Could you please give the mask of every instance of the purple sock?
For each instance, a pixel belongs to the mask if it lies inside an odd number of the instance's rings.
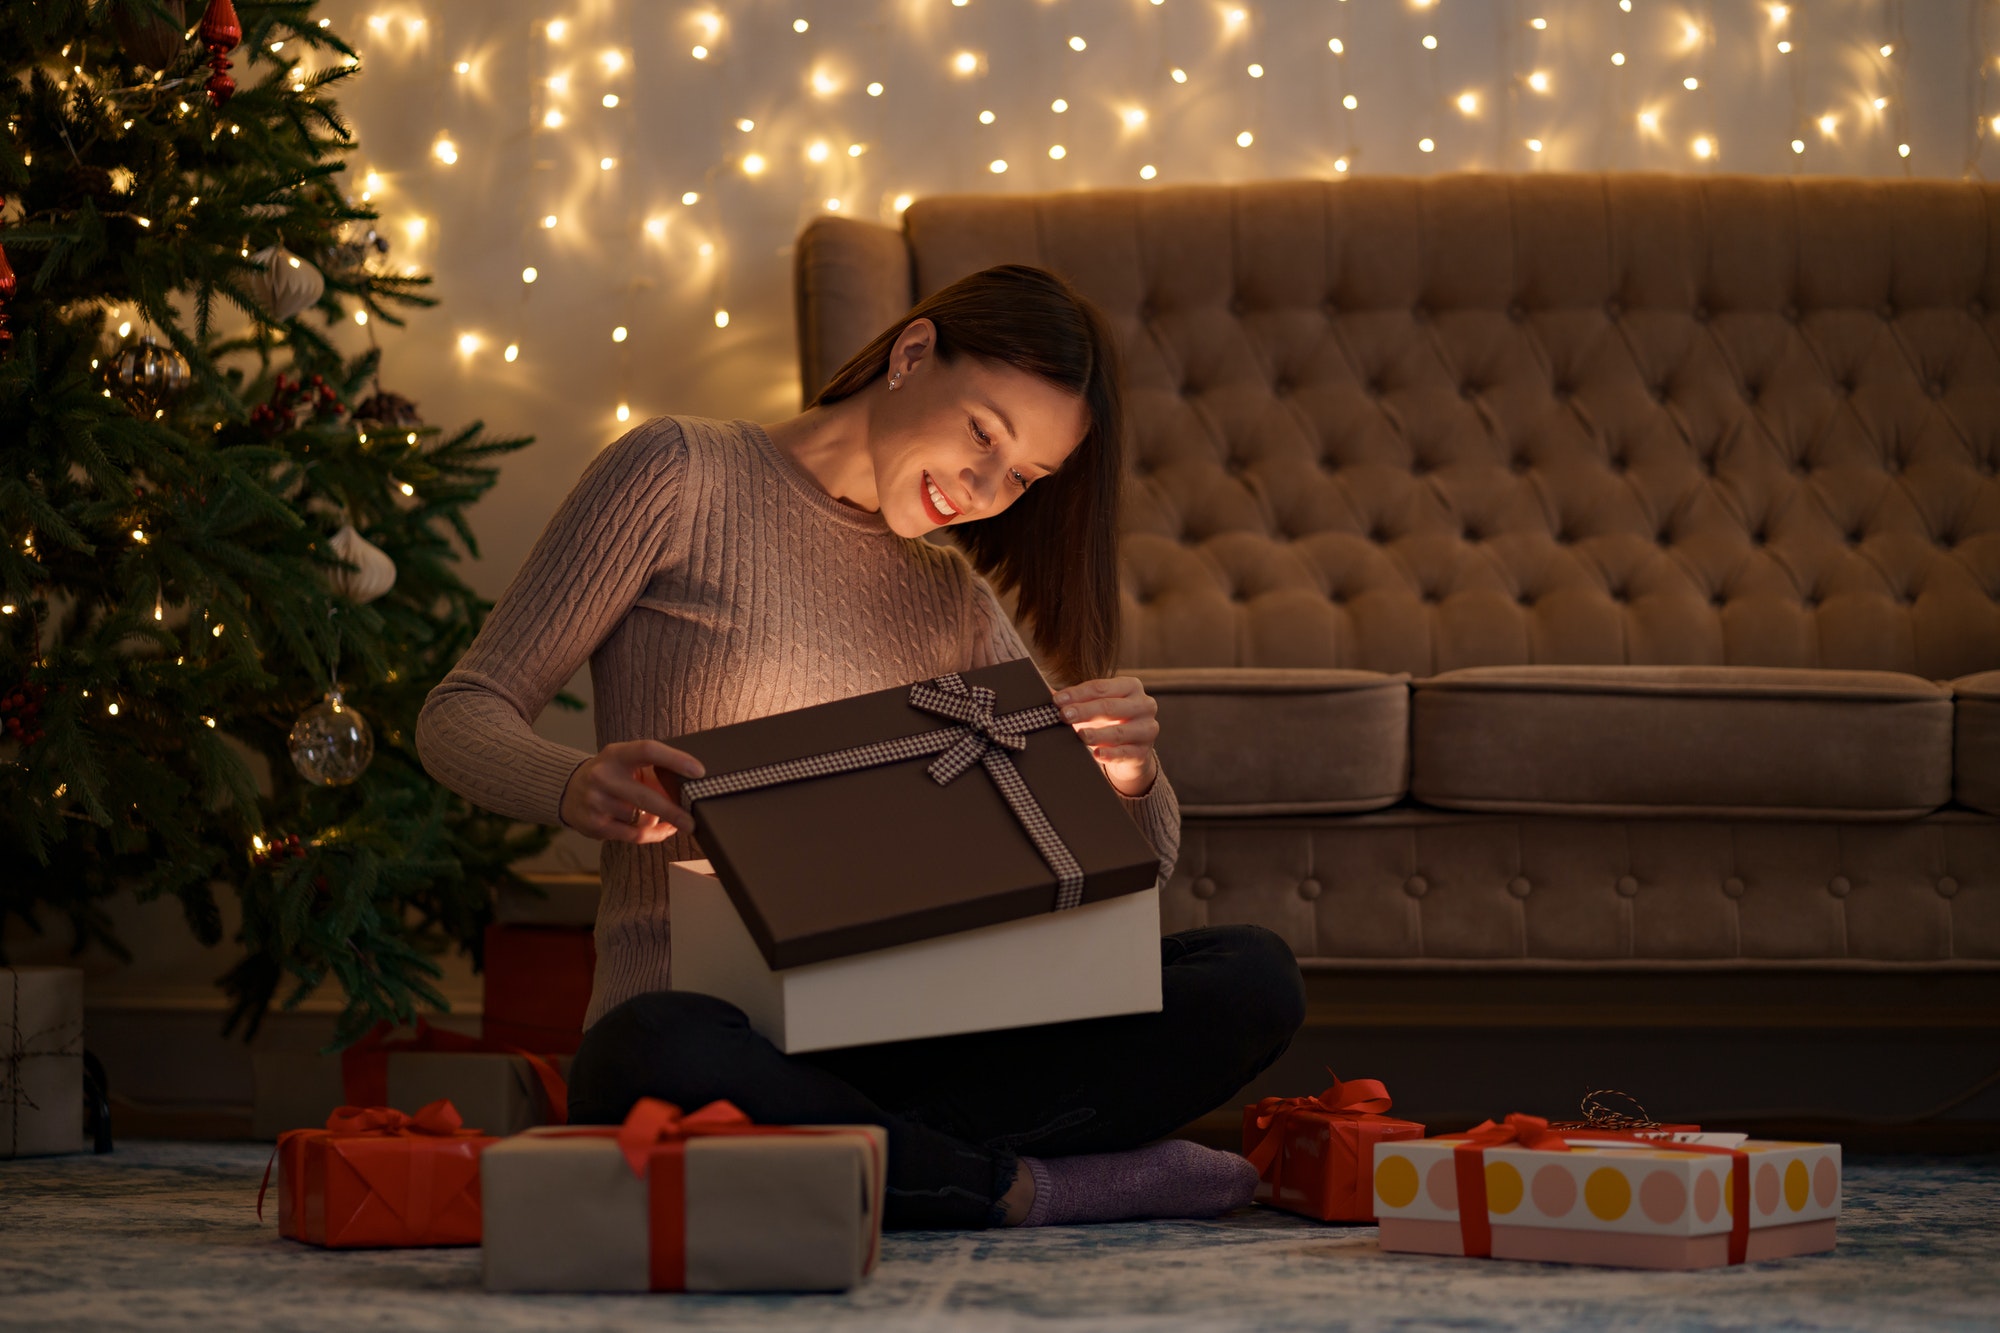
[[[1251,1203],[1258,1181],[1258,1171],[1238,1154],[1210,1149],[1184,1140],[1168,1140],[1135,1150],[1047,1159],[1022,1156],[1021,1163],[1031,1172],[1035,1187],[1035,1199],[1021,1226],[1042,1226],[1127,1220],[1213,1217]]]

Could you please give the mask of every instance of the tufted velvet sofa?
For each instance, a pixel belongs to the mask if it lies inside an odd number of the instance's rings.
[[[1790,1014],[1821,1035],[1897,1015],[1966,1037],[1953,1059],[2000,1055],[2000,187],[1971,184],[1713,177],[1484,175],[919,200],[898,229],[829,217],[801,234],[794,277],[806,393],[915,299],[980,266],[1025,261],[1062,271],[1108,313],[1122,347],[1128,392],[1123,661],[1162,702],[1162,749],[1187,816],[1182,856],[1164,901],[1168,928],[1255,921],[1283,934],[1315,979],[1315,1022],[1349,1029],[1427,1006],[1477,1029],[1511,1011],[1569,1031],[1672,1026],[1699,1009],[1736,1036]],[[1794,1082],[1747,1097],[1830,1113],[1907,1113],[1911,1104],[1818,1102]],[[1734,1089],[1764,1063],[1749,1050]]]

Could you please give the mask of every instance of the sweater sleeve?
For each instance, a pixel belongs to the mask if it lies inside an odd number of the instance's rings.
[[[558,825],[563,794],[574,771],[590,755],[536,735],[532,722],[624,617],[668,554],[687,454],[678,424],[662,418],[635,429],[600,453],[559,508],[460,662],[432,689],[419,716],[416,739],[420,758],[431,777],[482,808],[517,819]]]
[[[968,571],[972,586],[969,632],[969,668],[977,668],[1032,655],[986,579]],[[1177,859],[1181,836],[1181,821],[1177,797],[1162,765],[1152,786],[1140,797],[1130,797],[1114,792],[1160,859],[1159,887],[1166,887]]]

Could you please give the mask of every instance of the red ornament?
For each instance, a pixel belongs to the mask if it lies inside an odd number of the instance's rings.
[[[205,86],[212,102],[219,109],[233,94],[237,86],[228,73],[230,65],[226,55],[241,42],[242,32],[240,22],[230,0],[210,0],[199,27],[201,39],[209,51],[212,74]]]
[[[11,739],[23,745],[32,745],[43,739],[41,716],[47,693],[46,688],[39,683],[23,682],[0,696],[0,739]]]
[[[15,294],[17,287],[17,278],[7,259],[4,246],[0,246],[0,354],[4,354],[12,342],[12,331],[8,328],[6,307]],[[0,209],[4,209],[5,202],[4,197],[0,197]]]

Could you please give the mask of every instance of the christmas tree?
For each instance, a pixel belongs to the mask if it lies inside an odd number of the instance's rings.
[[[223,931],[218,892],[240,899],[242,960],[224,977],[232,1028],[251,1034],[272,1003],[291,1004],[333,979],[347,995],[338,1040],[444,1001],[433,985],[445,949],[477,949],[494,886],[546,838],[471,808],[427,779],[414,752],[414,720],[427,692],[465,649],[487,608],[455,572],[460,549],[477,554],[465,512],[495,481],[494,459],[529,442],[425,427],[412,404],[380,389],[376,352],[345,360],[329,332],[346,320],[375,326],[428,301],[421,275],[389,269],[370,206],[342,189],[353,138],[332,97],[361,61],[306,0],[37,0],[0,6],[0,626],[0,914],[122,951],[103,907],[114,892],[175,896],[195,936],[214,944]]]

